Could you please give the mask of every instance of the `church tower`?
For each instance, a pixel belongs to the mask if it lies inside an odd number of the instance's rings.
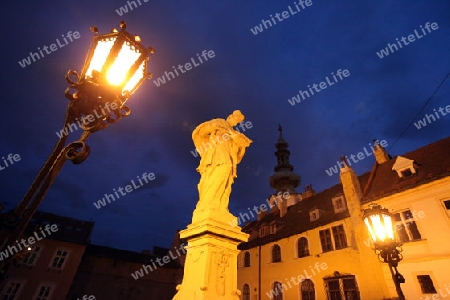
[[[290,156],[290,152],[288,148],[288,143],[283,139],[282,132],[282,128],[280,124],[278,128],[279,134],[279,139],[275,145],[277,150],[274,154],[277,158],[277,164],[274,169],[275,173],[270,177],[270,183],[271,187],[275,189],[274,196],[271,197],[270,202],[276,202],[277,206],[280,211],[280,216],[283,216],[287,211],[288,201],[276,201],[276,196],[280,199],[279,195],[289,193],[291,196],[298,193],[294,189],[300,185],[300,176],[299,176],[293,172],[294,168],[289,161]]]

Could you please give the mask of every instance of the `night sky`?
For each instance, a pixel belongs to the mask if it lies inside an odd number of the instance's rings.
[[[148,79],[127,103],[132,111],[131,115],[90,137],[91,155],[82,165],[67,162],[39,209],[44,211],[95,222],[92,243],[137,251],[155,246],[169,247],[176,232],[189,224],[196,204],[199,175],[195,170],[200,160],[191,154],[194,147],[190,134],[198,124],[213,118],[226,118],[233,110],[240,109],[253,126],[244,133],[253,141],[240,165],[230,201],[230,211],[236,215],[264,202],[273,191],[268,183],[276,162],[274,155],[278,123],[282,124],[284,138],[290,143],[291,161],[301,178],[300,193],[308,183],[318,192],[340,182],[337,174],[330,176],[324,171],[334,166],[341,155],[358,154],[375,138],[387,141],[390,155],[399,155],[449,136],[450,114],[419,129],[412,123],[450,104],[450,79],[437,88],[450,71],[450,1],[313,1],[299,12],[292,0],[264,1],[147,1],[120,17],[116,11],[128,3],[123,0],[97,1],[36,1],[24,0],[4,3],[1,13],[3,42],[1,52],[2,77],[1,86],[3,107],[0,122],[0,157],[19,153],[21,160],[0,171],[0,201],[7,211],[19,203],[57,140],[56,132],[61,129],[68,101],[63,94],[67,86],[64,77],[68,69],[80,72],[93,34],[88,29],[96,25],[101,33],[107,33],[122,20],[127,22],[127,31],[140,36],[144,45],[154,47],[157,51],[148,65],[156,80],[175,66],[189,62],[204,50],[214,51],[214,57],[158,87]],[[146,172],[155,174],[156,179],[99,210],[92,203]],[[80,37],[23,68],[18,62],[60,38],[78,30]],[[311,87],[327,80],[335,83],[292,106],[288,100]],[[383,49],[414,33],[415,29],[420,37],[381,59],[376,53]],[[368,171],[375,160],[370,156],[353,165],[358,175]],[[255,35],[250,29],[269,19],[271,14],[277,23]],[[436,21],[438,28],[424,35],[421,28]],[[350,75],[334,81],[333,74],[347,69]],[[78,138],[82,131],[76,131],[70,139]],[[435,96],[424,106],[437,89]]]

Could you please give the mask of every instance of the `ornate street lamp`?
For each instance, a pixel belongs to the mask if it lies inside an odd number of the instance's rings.
[[[394,235],[394,230],[391,215],[387,209],[377,204],[373,204],[363,211],[363,220],[366,225],[374,245],[375,251],[381,261],[388,264],[396,289],[399,299],[405,300],[400,284],[405,282],[404,277],[398,272],[397,268],[398,264],[403,258],[400,253],[402,252],[401,243],[397,242]]]
[[[80,76],[76,71],[68,71],[66,78],[69,85],[65,92],[65,96],[70,100],[67,111],[62,133],[53,150],[21,202],[16,209],[0,216],[0,250],[20,239],[28,223],[67,159],[76,164],[82,163],[89,155],[90,149],[86,142],[91,133],[104,129],[110,124],[117,122],[123,117],[129,115],[131,111],[125,104],[131,95],[136,91],[146,78],[151,78],[151,74],[147,73],[147,64],[149,60],[149,55],[156,51],[152,48],[146,48],[140,43],[141,39],[125,31],[126,23],[122,21],[120,25],[120,30],[113,29],[110,33],[99,35],[97,27],[91,27],[91,31],[95,33]],[[77,128],[77,124],[83,130],[78,140],[66,145],[68,134],[68,128]],[[0,272],[4,271],[4,259],[0,263]]]
[[[97,27],[91,27],[91,29],[96,35],[92,38],[92,43],[80,76],[74,71],[69,71],[66,76],[66,79],[70,84],[66,91],[66,97],[77,104],[76,111],[79,115],[86,115],[91,114],[97,109],[103,113],[104,119],[98,118],[89,125],[99,126],[97,129],[103,129],[102,124],[112,123],[121,117],[129,114],[129,108],[124,105],[127,100],[137,89],[147,77],[152,77],[147,72],[147,63],[149,59],[149,55],[155,52],[153,48],[146,49],[140,42],[141,40],[139,36],[134,36],[125,31],[127,25],[122,21],[120,24],[121,32],[114,28],[111,33],[99,35]],[[111,113],[106,112],[100,107],[109,104],[110,107],[114,102],[118,108],[114,109]],[[92,126],[87,127],[91,129]]]

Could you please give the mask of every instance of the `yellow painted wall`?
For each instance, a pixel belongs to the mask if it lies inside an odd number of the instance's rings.
[[[327,265],[327,269],[316,273],[311,279],[315,286],[317,300],[326,299],[323,277],[331,275],[336,271],[355,275],[361,298],[370,300],[396,298],[397,294],[387,264],[379,262],[378,258],[367,242],[369,237],[363,223],[354,218],[347,218],[315,229],[261,246],[261,298],[258,298],[258,247],[248,250],[251,254],[251,268],[243,268],[245,250],[239,254],[238,275],[238,287],[241,291],[245,282],[251,286],[251,300],[270,299],[267,294],[272,287],[273,282],[277,281],[287,285],[292,275],[297,277],[306,271],[311,274],[310,267],[317,263]],[[379,199],[376,203],[387,208],[393,213],[408,209],[415,214],[415,221],[422,238],[418,241],[407,242],[403,244],[403,259],[399,264],[398,270],[405,278],[406,282],[401,286],[406,298],[411,300],[432,299],[443,299],[450,296],[450,211],[446,210],[443,204],[443,200],[450,200],[450,176],[412,189]],[[348,248],[322,253],[319,235],[319,230],[344,223]],[[438,294],[423,294],[416,275],[430,275]],[[303,236],[308,238],[311,257],[297,258],[297,240]],[[283,298],[289,300],[300,299],[300,285],[294,285],[291,281],[289,290],[284,291]],[[271,249],[276,242],[281,248],[282,263],[271,263]],[[350,214],[354,215],[358,213],[358,206],[351,206]],[[346,201],[355,201],[355,199],[348,199],[346,194]]]
[[[415,221],[421,236],[421,240],[403,243],[403,260],[399,263],[398,270],[405,278],[406,282],[401,285],[406,298],[419,300],[429,296],[437,295],[434,299],[441,299],[447,297],[450,293],[445,290],[450,290],[450,215],[443,205],[443,200],[450,200],[450,177],[449,177],[420,186],[417,188],[386,197],[376,202],[394,212],[409,209],[416,216]],[[417,275],[430,275],[436,288],[437,294],[423,294],[417,279]],[[388,273],[388,267],[384,265],[384,272]]]
[[[370,257],[362,258],[359,251],[353,249],[349,239],[350,231],[350,218],[332,223],[325,226],[319,227],[301,234],[282,239],[276,242],[261,246],[261,299],[271,299],[267,294],[272,289],[272,285],[276,280],[289,288],[283,292],[283,299],[300,299],[300,284],[295,284],[300,279],[310,277],[315,286],[316,294],[316,299],[326,299],[323,277],[332,275],[336,271],[355,275],[362,299],[381,299],[388,296],[387,286],[381,286],[379,282],[375,283],[374,278],[381,276],[381,283],[385,282],[380,264],[376,261],[376,257],[372,252]],[[249,249],[251,256],[251,267],[247,268],[243,267],[245,250],[239,254],[238,287],[242,290],[245,283],[249,284],[251,288],[251,299],[256,299],[258,284],[258,248]],[[320,242],[319,230],[329,228],[343,224],[345,229],[348,247],[323,253]],[[301,237],[307,237],[309,244],[310,256],[297,259],[297,240]],[[272,248],[275,243],[281,247],[281,262],[271,263]],[[369,263],[375,263],[378,267],[378,271],[361,263],[361,259]],[[293,282],[291,277],[297,278]]]

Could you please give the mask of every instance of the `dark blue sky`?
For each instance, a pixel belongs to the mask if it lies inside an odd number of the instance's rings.
[[[328,176],[325,170],[335,165],[340,156],[361,152],[375,138],[387,141],[390,155],[398,155],[449,136],[450,114],[418,130],[413,124],[392,148],[394,143],[450,70],[450,1],[313,1],[312,5],[256,35],[249,30],[273,15],[294,7],[293,1],[191,1],[187,2],[149,1],[120,17],[116,12],[127,1],[55,1],[51,3],[26,0],[4,4],[1,12],[3,45],[1,58],[3,70],[1,83],[3,111],[0,121],[0,157],[18,153],[22,160],[0,172],[0,201],[10,210],[20,201],[57,140],[56,132],[62,125],[68,101],[64,97],[65,83],[64,76],[69,69],[80,71],[92,36],[89,26],[97,26],[103,34],[125,19],[130,33],[140,35],[144,45],[157,49],[148,66],[156,79],[174,66],[186,63],[204,50],[214,50],[215,57],[158,88],[151,80],[146,82],[128,102],[133,114],[89,138],[91,156],[81,165],[66,164],[41,206],[41,210],[96,222],[93,243],[138,251],[151,248],[155,244],[168,247],[176,231],[185,228],[190,221],[197,199],[198,174],[195,169],[200,161],[189,152],[194,148],[190,135],[197,125],[212,118],[224,117],[239,108],[254,127],[245,132],[253,141],[238,169],[238,175],[230,201],[230,210],[236,215],[264,202],[272,191],[268,183],[277,159],[273,155],[278,123],[282,123],[285,138],[290,144],[291,162],[302,179],[301,192],[310,183],[318,192],[339,182],[338,175]],[[155,172],[156,180],[98,210],[92,204],[115,188],[122,187],[145,172]],[[339,69],[348,69],[351,75],[292,107],[287,101],[308,86],[319,83]],[[44,45],[49,45],[69,31],[78,31],[82,37],[23,68],[17,63]],[[439,28],[382,59],[376,53],[397,39],[412,34],[427,22],[436,22]],[[415,121],[450,103],[450,80],[447,80]],[[358,174],[368,171],[374,160],[372,155],[354,165]]]

